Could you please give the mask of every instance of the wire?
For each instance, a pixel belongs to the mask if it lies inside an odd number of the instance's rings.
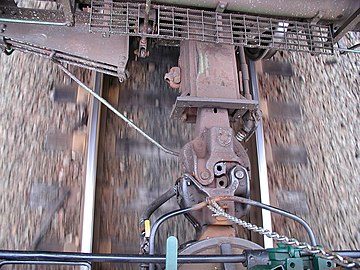
[[[53,58],[54,54],[53,52],[51,56],[53,61],[53,62],[57,64],[61,70],[83,88],[95,98],[109,109],[124,121],[131,127],[133,128],[139,133],[143,136],[149,141],[161,150],[168,154],[178,157],[179,157],[179,153],[169,149],[160,144],[149,135],[136,125],[129,119],[112,106],[109,102],[102,97],[87,86],[82,82],[73,74],[65,67],[59,62]]]
[[[355,53],[360,53],[360,50],[357,50],[358,47],[360,47],[360,43],[358,43],[350,47],[346,48],[337,48],[339,52],[340,50],[340,54]]]

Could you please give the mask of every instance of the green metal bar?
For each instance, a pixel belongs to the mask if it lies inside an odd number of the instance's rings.
[[[177,270],[178,243],[177,237],[171,236],[169,238],[168,236],[166,247],[166,270]]]

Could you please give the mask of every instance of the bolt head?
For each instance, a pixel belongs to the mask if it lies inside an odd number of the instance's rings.
[[[208,170],[204,170],[206,171],[203,171],[200,173],[200,177],[205,180],[209,178],[210,176],[210,174]]]
[[[232,134],[227,130],[219,129],[218,136],[217,138],[220,145],[224,146],[228,146],[231,143],[232,139]]]
[[[235,172],[235,177],[239,179],[243,178],[245,175],[243,171],[244,170],[239,170]]]

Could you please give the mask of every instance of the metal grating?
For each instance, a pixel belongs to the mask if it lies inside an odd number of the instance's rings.
[[[306,52],[321,54],[333,54],[333,40],[330,26],[321,26],[308,23],[240,14],[220,13],[212,11],[208,11],[158,5],[151,5],[150,18],[153,22],[153,26],[151,32],[146,34],[140,33],[142,29],[142,23],[145,11],[145,3],[132,3],[110,2],[92,0],[92,6],[90,20],[90,32],[101,32],[105,34],[116,34],[138,36],[145,36],[153,38],[173,40],[193,40],[216,43],[220,43],[236,45],[242,45],[247,47],[284,50]]]

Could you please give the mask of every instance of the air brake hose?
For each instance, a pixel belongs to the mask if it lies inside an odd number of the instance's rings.
[[[145,210],[142,214],[140,218],[140,224],[143,224],[145,220],[148,220],[153,213],[155,211],[162,205],[177,194],[177,185],[175,185],[168,190],[150,204]]]

